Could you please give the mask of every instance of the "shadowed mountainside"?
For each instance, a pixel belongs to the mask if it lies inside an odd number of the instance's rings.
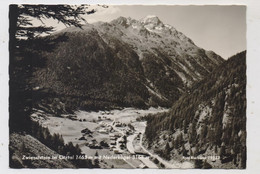
[[[176,30],[171,26],[164,24],[155,16],[149,16],[138,21],[130,18],[121,17],[109,23],[98,22],[92,25],[88,24],[81,29],[75,27],[71,27],[59,32],[51,37],[55,38],[60,35],[64,35],[69,39],[60,42],[53,52],[49,53],[42,53],[42,56],[47,58],[45,67],[41,68],[37,68],[31,81],[32,86],[39,91],[43,92],[43,97],[51,93],[52,99],[45,99],[41,101],[41,109],[46,108],[46,104],[59,105],[59,109],[55,112],[69,112],[69,110],[80,109],[89,110],[120,107],[135,107],[144,108],[150,106],[170,106],[196,82],[212,71],[214,67],[223,62],[222,58],[213,52],[204,50],[198,47],[188,38]]]
[[[246,168],[246,52],[242,52],[230,58],[216,69],[204,79],[198,83],[194,85],[188,94],[182,96],[173,106],[168,113],[159,114],[152,117],[147,117],[148,120],[145,135],[146,135],[147,145],[149,147],[167,159],[195,156],[205,157],[213,155],[220,156],[220,160],[206,160],[203,166],[202,162],[195,161],[200,169],[201,167],[234,168]]]

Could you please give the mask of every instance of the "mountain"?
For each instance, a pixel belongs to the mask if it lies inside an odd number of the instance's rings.
[[[147,147],[169,160],[174,159],[184,160],[183,157],[197,157],[204,160],[195,160],[195,166],[199,168],[246,168],[246,52],[241,52],[227,60],[201,81],[193,85],[190,91],[182,96],[172,107],[169,112],[152,116],[147,118],[147,125],[145,133]],[[216,159],[210,157],[215,155]]]
[[[71,27],[67,28],[49,37],[50,41],[62,36],[67,40],[58,42],[57,46],[53,48],[53,51],[40,53],[46,62],[41,68],[36,68],[30,83],[38,94],[33,94],[37,100],[41,97],[41,103],[36,107],[58,113],[63,112],[68,112],[75,109],[83,109],[88,110],[121,107],[135,107],[144,108],[150,106],[170,106],[196,82],[202,79],[216,67],[222,63],[223,59],[212,51],[207,51],[196,46],[190,39],[170,25],[164,24],[157,16],[148,16],[140,20],[128,18],[120,17],[108,23],[104,22],[100,22],[93,24],[87,24],[81,28]],[[53,106],[54,110],[50,110],[48,106]]]

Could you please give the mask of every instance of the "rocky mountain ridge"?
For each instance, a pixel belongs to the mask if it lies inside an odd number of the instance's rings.
[[[51,53],[42,53],[47,59],[45,68],[37,69],[32,84],[39,89],[44,89],[56,94],[64,96],[73,96],[69,99],[74,101],[78,107],[83,109],[122,106],[142,107],[155,106],[169,106],[191,87],[194,82],[200,80],[224,60],[213,52],[203,50],[195,45],[191,40],[171,26],[164,24],[155,16],[149,16],[140,20],[128,18],[120,17],[108,23],[104,22],[100,22],[93,24],[87,24],[81,29],[73,27],[67,28],[52,36],[54,38],[60,35],[65,35],[68,41],[60,42],[57,48]],[[81,98],[84,102],[75,101],[75,98]],[[68,101],[60,101],[68,106]]]

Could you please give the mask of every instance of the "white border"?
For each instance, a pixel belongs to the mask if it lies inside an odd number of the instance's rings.
[[[104,173],[108,174],[113,173],[147,173],[151,174],[164,173],[192,173],[196,174],[205,173],[249,173],[251,174],[260,172],[260,152],[259,148],[260,126],[259,92],[260,88],[258,81],[258,76],[260,65],[260,11],[260,0],[73,0],[75,1],[67,0],[1,0],[0,3],[0,14],[2,27],[0,27],[0,53],[1,57],[0,70],[0,83],[1,87],[0,94],[0,112],[1,116],[0,129],[0,170],[4,173],[27,173],[32,172],[41,173],[45,172],[58,173],[62,172],[67,173],[75,172],[78,173]],[[9,135],[8,120],[9,116],[8,111],[8,96],[9,92],[8,79],[9,81],[8,72],[8,62],[9,58],[8,47],[8,5],[12,3],[17,4],[17,3],[50,4],[59,4],[63,3],[72,4],[105,4],[116,5],[137,4],[154,5],[158,4],[171,5],[247,5],[247,134],[247,145],[248,149],[247,170],[225,170],[221,169],[213,170],[198,170],[194,169],[190,170],[177,169],[167,170],[159,169],[161,170],[150,169],[146,170],[130,169],[75,169],[77,170],[69,169],[56,170],[52,169],[38,169],[34,170],[30,169],[8,169],[9,162],[8,151]]]

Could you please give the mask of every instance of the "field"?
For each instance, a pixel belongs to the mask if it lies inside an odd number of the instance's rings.
[[[97,152],[100,158],[102,168],[109,168],[113,167],[118,168],[159,168],[160,166],[154,163],[150,154],[148,154],[142,145],[142,136],[145,130],[146,125],[146,121],[136,121],[137,118],[150,114],[167,111],[167,109],[159,108],[151,108],[147,110],[143,110],[131,108],[126,108],[122,110],[117,110],[93,112],[79,111],[72,115],[63,115],[60,117],[55,117],[51,115],[47,115],[38,109],[32,116],[32,118],[40,123],[40,124],[49,129],[51,134],[57,133],[61,134],[65,142],[66,143],[71,142],[74,144],[78,144],[85,155],[93,157]],[[110,157],[118,157],[118,159],[114,158],[107,159]],[[161,163],[165,162],[162,158]],[[167,167],[171,169],[171,166]]]

